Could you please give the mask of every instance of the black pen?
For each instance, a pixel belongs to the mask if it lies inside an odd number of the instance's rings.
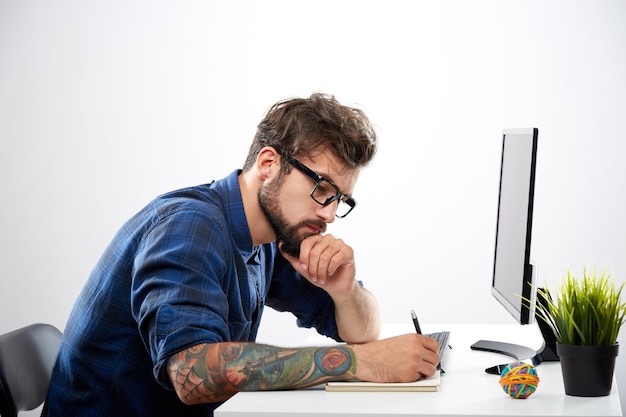
[[[421,330],[416,314],[414,310],[411,310],[411,315],[417,334],[422,334]]]

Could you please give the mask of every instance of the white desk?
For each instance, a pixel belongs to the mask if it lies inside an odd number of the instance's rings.
[[[499,354],[471,350],[470,345],[481,338],[521,344],[537,349],[541,344],[540,333],[536,326],[502,325],[469,325],[423,326],[423,332],[451,330],[451,349],[447,354],[446,373],[442,375],[440,392],[394,392],[390,393],[326,392],[323,388],[288,391],[258,392],[246,392],[238,393],[215,411],[215,417],[315,416],[324,417],[357,416],[581,416],[622,416],[617,385],[614,378],[611,395],[603,397],[575,397],[565,395],[559,362],[543,363],[536,367],[540,382],[536,392],[525,400],[511,398],[500,388],[498,376],[486,374],[484,370],[488,367],[513,361],[510,357]],[[411,323],[385,326],[383,333],[385,337],[414,331]],[[315,335],[309,339],[305,345],[312,346],[333,344],[331,340]]]

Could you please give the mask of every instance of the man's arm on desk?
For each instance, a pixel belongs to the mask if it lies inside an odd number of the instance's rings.
[[[388,339],[357,345],[340,345],[324,347],[292,348],[282,348],[260,344],[227,342],[210,344],[201,344],[183,351],[171,357],[168,363],[168,371],[171,382],[180,399],[186,404],[194,404],[226,400],[239,391],[251,391],[293,389],[308,387],[329,381],[342,380],[359,380],[381,382],[411,382],[434,374],[438,363],[437,344],[434,340],[414,333]]]

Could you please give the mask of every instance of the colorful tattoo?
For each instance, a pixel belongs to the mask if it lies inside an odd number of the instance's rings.
[[[186,403],[212,402],[225,400],[239,391],[294,389],[315,385],[331,380],[355,378],[356,363],[352,349],[345,345],[328,347],[291,349],[248,343],[218,343],[201,345],[181,352],[170,359],[168,369],[170,377]]]

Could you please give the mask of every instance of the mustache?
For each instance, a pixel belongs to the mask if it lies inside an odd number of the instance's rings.
[[[318,229],[319,229],[319,233],[321,234],[326,232],[327,224],[324,222],[320,220],[313,220],[311,221],[306,221],[300,222],[297,226],[297,228],[308,226],[313,226]]]
[[[320,235],[326,231],[327,226],[325,222],[317,220],[301,221],[291,228],[291,233],[289,233],[284,236],[279,236],[278,241],[280,250],[285,253],[297,258],[299,258],[300,252],[300,246],[303,240],[310,236],[314,235],[314,233],[307,233],[304,237],[300,238],[296,235],[296,231],[303,227],[308,227],[312,226],[318,229]]]

